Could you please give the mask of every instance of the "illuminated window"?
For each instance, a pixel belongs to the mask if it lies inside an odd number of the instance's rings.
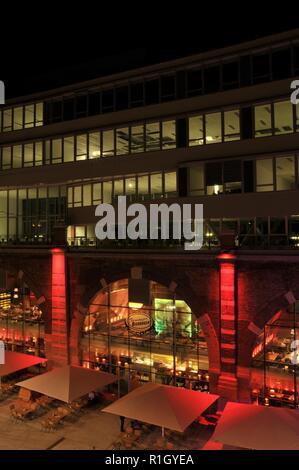
[[[273,163],[272,159],[262,159],[256,161],[256,189],[258,192],[269,191],[273,191],[274,188],[273,183]]]
[[[218,113],[213,113],[205,115],[205,122],[206,126],[205,133],[205,140],[206,144],[218,143],[222,141],[221,119],[221,114],[220,112]]]
[[[125,181],[125,194],[128,195],[135,195],[136,193],[136,179],[133,177],[129,178],[126,178]]]
[[[204,190],[204,165],[205,164],[201,163],[189,169],[189,189],[190,195],[203,195],[205,191]]]
[[[294,156],[287,156],[283,157],[279,157],[275,159],[276,165],[276,190],[288,190],[295,189],[295,173]]]
[[[203,116],[191,116],[193,117],[189,117],[189,146],[202,145],[204,142],[203,120]]]
[[[155,151],[160,149],[160,125],[159,121],[154,123],[150,123],[146,124],[146,151]]]
[[[138,194],[142,196],[142,200],[146,194],[146,197],[149,193],[149,179],[148,175],[143,175],[145,176],[139,176],[138,179]]]
[[[114,181],[114,197],[117,197],[119,195],[123,195],[124,193],[124,183],[123,179],[117,179],[115,180]]]
[[[162,124],[162,149],[176,148],[176,124],[174,120],[172,121],[163,121]]]
[[[289,101],[285,101],[274,103],[274,120],[275,134],[284,134],[293,132],[293,107],[292,103],[288,100]]]
[[[35,120],[35,126],[39,126],[43,125],[43,103],[37,103],[35,106],[35,113],[36,111]]]
[[[73,189],[73,203],[74,207],[81,207],[82,205],[82,186],[75,186]]]
[[[68,190],[68,197],[67,195],[68,201],[68,207],[71,207],[69,208],[73,207],[73,187],[69,187]]]
[[[224,112],[224,141],[231,141],[240,140],[240,113],[238,109]]]
[[[35,145],[35,166],[39,166],[43,164],[43,143],[41,142],[36,142]]]
[[[129,153],[129,128],[125,127],[123,128],[116,129],[116,154],[119,155],[124,155]]]
[[[12,109],[4,109],[3,114],[3,132],[11,131],[12,129]]]
[[[64,162],[70,162],[74,161],[74,137],[72,136],[68,137],[66,137],[63,139],[64,151]]]
[[[12,158],[13,164],[13,168],[21,168],[22,166],[22,146],[20,145],[17,145],[13,146],[13,160]],[[31,166],[33,166],[33,160],[32,158]]]
[[[152,174],[150,175],[151,195],[153,199],[159,198],[161,197],[163,193],[162,186],[162,174],[160,173],[158,174]]]
[[[89,159],[93,159],[98,158],[101,156],[101,133],[99,132],[89,133]]]
[[[131,129],[131,152],[134,153],[144,152],[144,126],[142,125],[138,125],[136,126],[132,126]]]
[[[102,199],[102,183],[94,183],[93,186],[93,204],[95,205],[101,203]]]
[[[34,104],[30,105],[26,105],[25,108],[25,128],[34,127],[35,123],[34,108]]]
[[[91,200],[92,202],[91,195],[91,186],[90,184],[86,184],[84,185],[83,186],[83,206],[91,206]]]
[[[76,138],[76,161],[85,160],[87,159],[87,135],[85,134],[81,135],[77,135]]]
[[[112,181],[105,181],[107,182],[103,182],[103,203],[111,203],[112,199]]]
[[[255,106],[254,110],[255,128],[255,137],[259,137],[268,136],[272,135],[272,116],[271,105],[269,104],[263,104],[265,105]]]
[[[168,172],[164,174],[164,191],[166,196],[171,197],[175,197],[177,194],[177,183],[176,172]]]
[[[21,107],[17,107],[19,108],[14,108],[13,113],[13,130],[23,129],[23,108]]]
[[[103,141],[103,157],[113,156],[114,154],[114,131],[112,130],[106,130],[108,131],[103,131],[102,135]]]
[[[7,169],[11,168],[11,147],[3,147],[2,150],[2,167],[3,169]]]
[[[56,139],[52,140],[52,163],[62,163],[62,140],[60,139]]]
[[[24,147],[24,167],[29,167],[33,165],[33,160],[34,156],[33,149],[33,144],[31,143],[29,144],[25,144]]]

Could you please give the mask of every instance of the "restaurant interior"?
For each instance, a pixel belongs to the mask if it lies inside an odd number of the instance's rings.
[[[87,367],[119,374],[125,388],[132,386],[131,381],[160,383],[202,391],[209,391],[208,358],[207,345],[198,320],[184,300],[178,299],[165,287],[155,282],[151,282],[151,303],[147,305],[129,301],[128,292],[128,279],[115,282],[99,291],[91,301],[85,320],[81,346],[82,364]]]

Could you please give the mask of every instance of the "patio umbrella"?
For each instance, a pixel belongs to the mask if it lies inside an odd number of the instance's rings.
[[[85,395],[94,390],[99,389],[118,380],[117,376],[109,373],[101,372],[81,367],[68,365],[64,367],[55,369],[51,371],[18,383],[16,385],[48,396],[62,401],[66,403],[69,403]]]
[[[229,445],[243,448],[259,450],[284,450],[299,449],[299,410],[294,410],[286,408],[267,407],[254,405],[228,402],[226,406],[211,439]]]
[[[0,365],[0,377],[6,376],[13,373],[26,368],[46,362],[47,362],[47,359],[35,356],[17,352],[5,351],[5,363]]]
[[[158,426],[178,431],[182,432],[213,403],[219,398],[219,396],[166,385],[150,383],[137,388],[112,404],[102,410],[102,411],[133,419]]]

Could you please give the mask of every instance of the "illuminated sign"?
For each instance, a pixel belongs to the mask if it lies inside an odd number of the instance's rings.
[[[141,311],[136,311],[138,312],[131,312],[128,314],[128,318],[126,320],[126,324],[129,330],[133,332],[138,334],[142,334],[151,329],[152,325],[152,320],[151,315],[145,312]]]

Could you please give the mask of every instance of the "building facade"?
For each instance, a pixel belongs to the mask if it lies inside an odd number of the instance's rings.
[[[1,337],[9,347],[46,355],[54,365],[72,363],[109,370],[120,375],[125,387],[134,379],[154,381],[216,392],[233,400],[248,401],[255,399],[278,401],[291,406],[297,403],[297,367],[292,360],[292,343],[296,338],[296,301],[299,297],[299,211],[297,198],[299,185],[299,106],[290,103],[291,81],[299,77],[299,30],[234,46],[12,100],[0,107],[0,229],[1,289],[4,305],[0,309]],[[115,204],[119,195],[126,195],[129,202],[203,203],[204,209],[204,246],[199,252],[184,252],[183,242],[176,240],[98,241],[95,236],[95,207],[103,202]],[[145,287],[150,294],[146,302],[134,302],[134,296]],[[13,292],[10,305],[5,304],[5,294]]]

